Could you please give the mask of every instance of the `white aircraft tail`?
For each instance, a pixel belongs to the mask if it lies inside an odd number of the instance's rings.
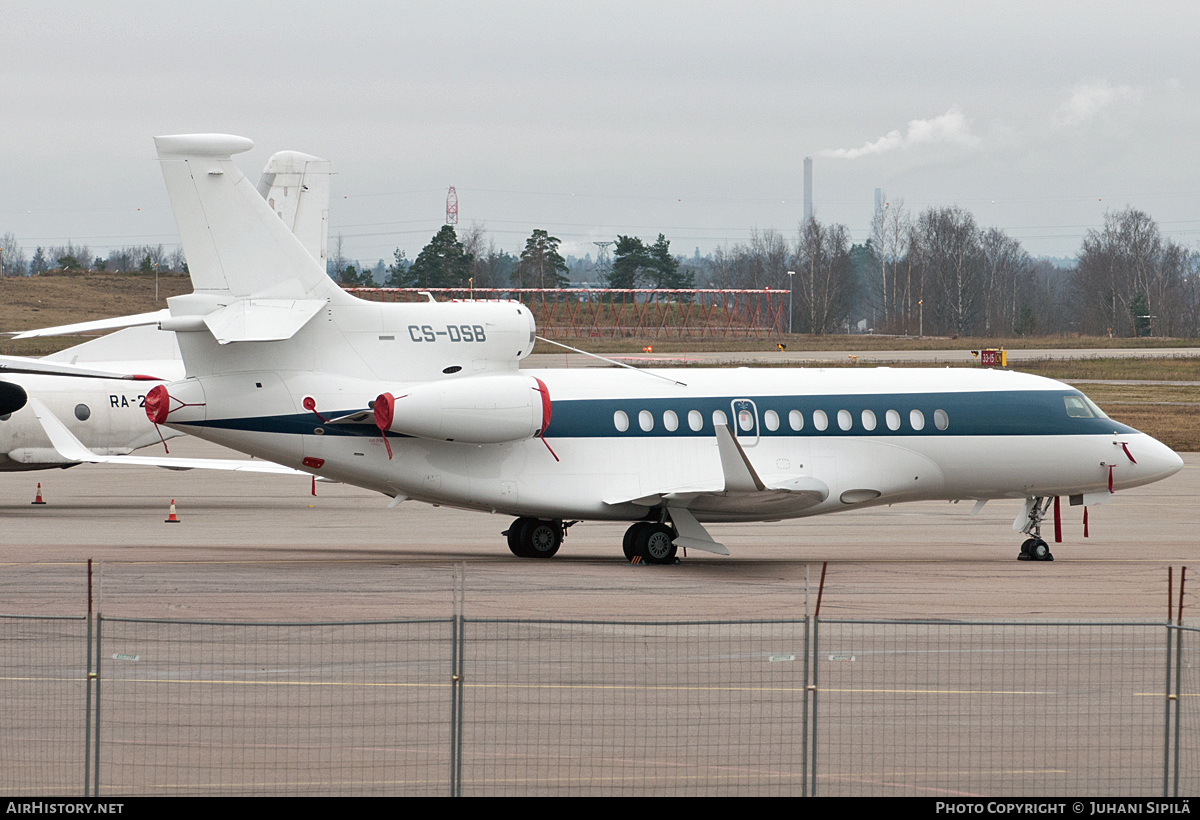
[[[218,134],[156,136],[155,144],[196,292],[219,296],[225,293],[237,299],[301,300],[334,299],[343,293],[327,275],[324,269],[236,166],[231,155],[249,150],[254,144],[247,138]]]
[[[330,161],[296,151],[281,151],[271,156],[264,169],[256,189],[271,209],[300,241],[325,270],[328,245],[328,219],[330,200]]]

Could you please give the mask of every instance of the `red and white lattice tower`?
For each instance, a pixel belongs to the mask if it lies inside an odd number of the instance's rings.
[[[454,186],[450,186],[448,191],[446,203],[446,225],[458,225],[458,201],[456,192]]]

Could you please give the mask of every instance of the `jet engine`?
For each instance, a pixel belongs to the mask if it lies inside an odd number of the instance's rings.
[[[521,374],[476,376],[414,385],[399,395],[384,393],[377,398],[374,405],[375,422],[380,429],[420,438],[479,444],[495,444],[526,439],[543,434],[550,421],[551,403],[547,386],[538,378]]]
[[[0,415],[10,414],[24,407],[27,402],[28,397],[24,388],[20,385],[8,382],[0,381]]]

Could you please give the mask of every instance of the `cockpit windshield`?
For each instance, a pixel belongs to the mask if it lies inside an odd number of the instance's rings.
[[[1106,414],[1093,402],[1082,394],[1064,396],[1063,398],[1067,415],[1073,418],[1107,418]]]

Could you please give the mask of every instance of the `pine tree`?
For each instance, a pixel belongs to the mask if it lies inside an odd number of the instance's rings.
[[[553,288],[566,287],[570,282],[568,275],[569,269],[565,261],[558,251],[558,247],[561,240],[548,234],[545,230],[535,229],[522,252],[517,270],[513,273],[514,283],[520,287]]]
[[[462,243],[458,241],[453,227],[445,224],[420,253],[409,269],[409,275],[413,286],[429,288],[466,286],[470,277],[474,259],[473,255],[465,252]]]

